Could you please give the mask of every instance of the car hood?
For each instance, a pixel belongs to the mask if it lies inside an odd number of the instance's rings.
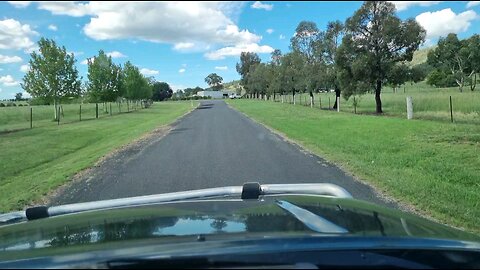
[[[153,240],[157,243],[170,243],[174,241],[197,241],[203,237],[228,236],[229,239],[242,239],[255,237],[312,235],[319,236],[411,237],[420,238],[451,239],[465,241],[480,242],[478,236],[458,230],[406,213],[353,199],[343,199],[320,196],[307,196],[285,195],[283,196],[266,196],[258,200],[247,200],[233,199],[188,201],[118,208],[77,213],[18,223],[0,227],[0,254],[0,258],[23,251],[42,250],[67,250],[71,248],[79,248],[88,250],[97,245],[119,245],[140,240]],[[346,231],[314,230],[309,222],[282,207],[282,203],[291,205],[312,217],[318,217],[336,228],[341,228]]]

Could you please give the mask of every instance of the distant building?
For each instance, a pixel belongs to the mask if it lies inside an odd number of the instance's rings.
[[[212,98],[228,98],[229,96],[230,95],[235,93],[235,91],[233,90],[224,90],[220,91],[201,91],[197,92],[196,96],[204,97],[208,97],[209,96]]]

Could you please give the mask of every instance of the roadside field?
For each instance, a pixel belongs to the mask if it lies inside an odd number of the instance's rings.
[[[470,91],[468,86],[464,87],[464,92],[460,93],[457,87],[447,88],[434,88],[422,82],[413,85],[409,84],[405,84],[405,93],[403,86],[398,88],[396,93],[393,93],[393,89],[389,87],[384,88],[381,95],[382,99],[383,109],[386,116],[393,116],[402,118],[406,118],[406,97],[409,96],[413,97],[414,118],[447,122],[451,121],[449,98],[452,96],[452,105],[454,122],[459,123],[465,123],[480,124],[480,91]],[[360,114],[371,114],[375,112],[375,99],[373,94],[367,94],[354,97],[357,104],[356,112]],[[323,109],[331,108],[335,101],[335,93],[320,93],[314,95],[315,107],[319,108],[321,104]],[[344,112],[354,113],[353,95],[347,102],[342,96],[340,110]],[[304,93],[297,96],[297,103],[305,104],[305,101],[310,104],[308,93]],[[277,97],[277,101],[281,99]]]
[[[34,106],[0,107],[0,132],[19,130],[30,128],[30,118],[32,113],[33,128],[58,125],[54,120],[54,105],[36,105]],[[61,104],[60,121],[60,125],[67,123],[77,122],[81,120],[83,121],[96,118],[96,104],[92,103],[87,103],[83,104]],[[119,104],[115,103],[98,103],[98,116],[99,118],[111,116],[141,108],[140,104],[131,104],[123,103]]]
[[[115,149],[161,126],[169,124],[192,109],[191,102],[168,102],[154,103],[151,108],[139,110],[131,113],[123,114],[113,117],[106,117],[93,121],[84,121],[61,126],[53,125],[9,133],[0,134],[0,195],[0,212],[20,209],[28,204],[40,199],[49,192],[68,181],[71,176],[80,171],[91,166],[100,158]]]
[[[409,120],[391,117],[345,113],[314,109],[308,107],[277,103],[269,101],[247,100],[228,100],[228,104],[256,120],[284,134],[313,152],[340,165],[348,171],[373,185],[388,195],[442,222],[480,233],[478,222],[480,218],[480,155],[480,125],[456,124],[422,120]]]

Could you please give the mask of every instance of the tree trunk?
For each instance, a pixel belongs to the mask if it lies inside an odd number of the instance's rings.
[[[283,105],[284,101],[284,95],[282,93],[281,98],[281,102]]]
[[[380,93],[381,93],[382,84],[381,80],[377,80],[376,84],[375,95],[376,107],[376,111],[378,114],[383,113],[382,109],[382,105]]]
[[[293,105],[296,105],[295,92],[295,90],[292,91],[293,101]]]
[[[312,109],[314,105],[313,92],[310,92],[310,106]]]
[[[341,92],[337,85],[334,86],[335,92],[335,102],[333,106],[333,109],[337,109],[337,101],[340,96]]]
[[[471,91],[474,91],[476,86],[476,73],[473,74],[474,78],[472,82],[471,80],[470,87]]]
[[[54,120],[57,121],[58,117],[57,101],[55,97],[54,99]]]

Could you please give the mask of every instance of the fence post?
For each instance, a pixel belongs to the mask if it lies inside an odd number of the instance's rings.
[[[98,103],[96,103],[96,119],[98,119]]]
[[[331,100],[329,96],[329,102],[328,109],[332,108],[331,107]]]
[[[406,98],[407,106],[407,119],[409,119],[409,120],[413,118],[413,101],[411,96],[407,96]]]
[[[354,109],[354,114],[356,114],[356,104],[357,106],[355,97],[354,95],[353,99],[354,103],[353,101]]]
[[[60,121],[60,106],[58,106],[57,109],[58,110],[57,115],[57,125],[59,125]]]
[[[32,130],[33,126],[33,109],[34,108],[30,107],[30,127]]]
[[[110,116],[112,116],[112,106],[110,101]]]
[[[321,96],[319,96],[319,108],[321,109],[322,108],[321,105]]]
[[[80,103],[79,108],[79,121],[81,121],[81,116],[82,110],[81,106],[82,107]]]
[[[449,100],[450,98],[450,107],[451,121],[453,124],[453,110],[452,101],[452,97],[450,96]]]
[[[337,112],[340,112],[340,97],[338,97],[336,98],[337,104]]]

